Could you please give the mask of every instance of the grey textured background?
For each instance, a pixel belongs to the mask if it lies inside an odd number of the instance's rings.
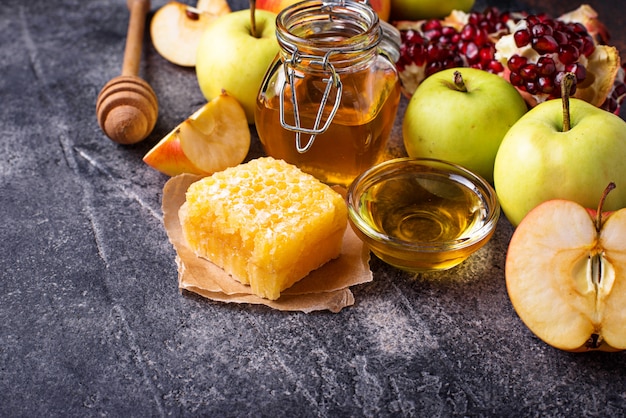
[[[141,74],[154,88],[160,100],[159,121],[148,140],[133,146],[115,145],[102,134],[95,120],[95,99],[101,87],[121,70],[128,15],[125,0],[4,0],[0,12],[0,196],[2,211],[0,231],[0,416],[283,416],[287,417],[384,416],[623,416],[626,405],[625,354],[569,354],[550,348],[535,338],[514,313],[505,290],[503,268],[512,226],[503,218],[491,243],[461,266],[447,272],[412,276],[372,259],[374,282],[354,289],[357,304],[338,313],[281,313],[263,307],[220,304],[178,292],[174,252],[162,227],[161,192],[167,177],[144,165],[140,158],[168,131],[204,103],[193,71],[168,64],[155,52],[146,36]],[[625,42],[618,3],[596,2],[599,10],[615,12],[606,16],[618,42]],[[504,8],[532,8],[534,2],[493,1]],[[565,1],[552,1],[549,10],[563,12],[573,7]],[[255,135],[249,159],[263,153]],[[392,137],[397,142],[401,131],[396,127]],[[153,11],[165,1],[153,1]]]

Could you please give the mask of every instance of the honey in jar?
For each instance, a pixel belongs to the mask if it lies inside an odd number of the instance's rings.
[[[260,139],[267,154],[294,164],[328,184],[348,185],[355,177],[376,163],[383,153],[396,116],[400,95],[400,87],[392,53],[382,45],[390,45],[376,14],[368,5],[354,1],[322,2],[315,0],[307,0],[289,7],[279,14],[277,20],[277,37],[281,50],[268,70],[259,92],[255,114],[255,124]]]

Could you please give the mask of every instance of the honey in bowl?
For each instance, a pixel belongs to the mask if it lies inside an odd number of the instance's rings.
[[[448,269],[459,264],[484,245],[491,237],[500,212],[495,193],[489,184],[479,177],[461,167],[435,160],[403,158],[386,162],[374,167],[355,180],[348,193],[350,221],[361,238],[380,259],[402,269],[417,272]]]

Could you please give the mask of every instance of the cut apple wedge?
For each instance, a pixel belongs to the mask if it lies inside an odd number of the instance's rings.
[[[199,11],[208,13],[217,16],[229,13],[231,9],[227,1],[228,0],[197,0],[196,7]]]
[[[226,0],[199,0],[195,8],[176,1],[172,1],[159,8],[153,17],[150,26],[150,31],[153,45],[159,54],[167,60],[180,66],[191,67],[195,66],[198,45],[202,34],[208,25],[219,16],[229,13],[231,10]]]
[[[237,100],[223,91],[222,94],[200,108],[168,134],[144,156],[143,161],[147,164],[166,175],[173,176],[183,173],[190,173],[200,175],[208,175],[242,163],[248,153],[251,139],[250,130],[244,110]]]
[[[544,202],[528,213],[516,229],[509,245],[505,270],[507,289],[512,305],[523,322],[536,336],[551,346],[568,351],[618,351],[626,349],[626,234],[626,209],[602,213],[601,206],[595,212],[572,201],[559,199]]]

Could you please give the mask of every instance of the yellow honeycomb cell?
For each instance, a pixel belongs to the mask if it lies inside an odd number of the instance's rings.
[[[344,232],[347,226],[347,208],[342,196],[312,176],[281,160],[266,157],[257,159],[206,177],[192,184],[187,191],[186,200],[179,213],[184,235],[189,247],[200,257],[207,259],[220,267],[241,283],[250,285],[252,293],[264,298],[274,300],[279,298],[281,292],[330,260],[339,256]]]

